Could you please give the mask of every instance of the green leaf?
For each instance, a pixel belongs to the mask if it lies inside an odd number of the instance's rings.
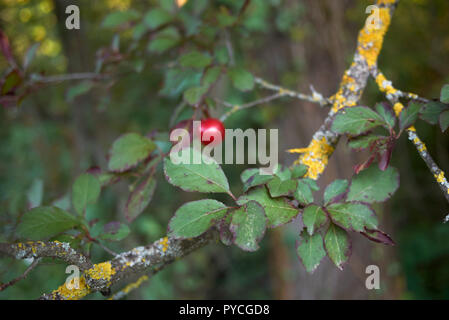
[[[169,223],[169,235],[179,239],[196,237],[199,236],[208,230],[214,224],[224,217],[228,208],[222,203],[215,200],[205,199],[186,203],[178,209]]]
[[[324,240],[325,248],[330,258],[335,265],[341,270],[343,269],[343,264],[348,260],[351,253],[351,243],[349,238],[347,232],[343,229],[334,224],[330,224],[325,236]]]
[[[204,155],[200,151],[193,148],[187,148],[182,151],[190,152],[190,160],[202,157],[202,162],[199,164],[195,164],[191,160],[187,165],[186,163],[174,164],[168,156],[164,160],[164,172],[168,182],[186,191],[194,191],[210,193],[230,193],[228,181],[219,164],[215,160]]]
[[[305,165],[301,164],[299,165],[294,165],[291,169],[291,177],[295,179],[297,178],[301,178],[307,173],[308,169],[309,168]]]
[[[155,8],[148,11],[145,15],[143,19],[143,23],[144,22],[148,28],[153,29],[157,28],[162,25],[168,23],[172,18],[169,12],[168,12],[163,9],[159,8]]]
[[[214,83],[218,78],[220,75],[222,70],[221,67],[217,66],[207,69],[207,70],[205,73],[203,78],[202,81],[203,86],[207,86],[208,87]]]
[[[33,240],[41,240],[50,237],[79,225],[79,221],[69,213],[59,208],[50,206],[41,206],[33,209],[25,213],[22,218],[21,223],[19,224],[17,232],[21,237]]]
[[[101,185],[98,179],[90,174],[86,173],[79,176],[75,181],[72,188],[72,203],[75,209],[81,216],[84,212],[88,204],[92,204],[96,203],[100,194],[101,190]]]
[[[313,202],[314,200],[312,192],[309,185],[305,182],[303,180],[299,180],[297,184],[297,188],[294,194],[295,199],[299,201],[302,205],[306,205]]]
[[[326,207],[326,209],[330,215],[332,220],[340,226],[348,230],[358,232],[364,232],[366,227],[367,229],[376,230],[378,226],[378,221],[376,216],[374,212],[368,205],[361,203],[335,203]]]
[[[399,124],[400,130],[402,130],[406,129],[415,123],[418,117],[418,114],[421,107],[421,105],[416,103],[410,103],[408,107],[403,109],[400,114],[399,119]]]
[[[434,125],[438,123],[440,114],[446,110],[449,110],[449,106],[444,104],[440,102],[432,101],[430,101],[430,102],[424,105],[420,110],[420,118],[427,122]]]
[[[187,103],[191,105],[195,105],[198,104],[202,97],[206,94],[208,90],[208,86],[199,86],[201,87],[196,87],[190,88],[184,92],[184,99]]]
[[[282,181],[279,177],[275,176],[272,180],[268,182],[267,186],[269,190],[271,196],[274,197],[287,196],[291,194],[296,190],[297,186],[297,182],[293,180],[288,180]]]
[[[138,19],[140,15],[137,11],[133,10],[128,10],[126,11],[115,11],[107,15],[104,19],[102,23],[102,27],[107,28],[114,28],[125,23]]]
[[[311,235],[317,230],[323,226],[324,226],[328,219],[326,214],[324,210],[319,206],[315,205],[309,205],[304,209],[302,217],[304,225],[305,225],[309,234]]]
[[[149,176],[141,183],[137,187],[129,196],[125,209],[125,216],[128,221],[131,222],[139,216],[145,209],[151,201],[156,187],[156,179],[153,178],[153,176]]]
[[[157,33],[157,34],[149,43],[147,48],[149,52],[162,53],[176,46],[179,42],[181,37],[180,37],[179,33],[176,28],[170,27],[169,28],[165,28],[161,31]]]
[[[254,201],[249,201],[232,213],[232,220],[230,229],[234,236],[234,243],[243,250],[250,251],[255,251],[259,248],[258,244],[263,237],[266,229],[267,219],[264,210],[261,205]]]
[[[246,170],[242,172],[241,177],[242,182],[244,183],[244,187],[243,188],[244,192],[248,191],[250,188],[261,185],[265,184],[272,180],[275,177],[272,175],[261,175],[259,169],[255,168],[251,168]]]
[[[185,67],[202,68],[203,68],[211,64],[212,60],[212,59],[209,54],[205,53],[201,53],[197,51],[192,51],[185,54],[180,57],[180,62],[181,66]]]
[[[379,114],[369,108],[359,106],[361,107],[350,107],[344,108],[337,113],[334,120],[332,124],[332,131],[343,134],[348,134],[357,135],[372,129],[381,125],[385,125],[385,122]]]
[[[297,253],[300,260],[303,264],[306,269],[308,273],[313,273],[319,265],[321,261],[326,255],[326,251],[324,250],[323,241],[321,234],[317,233],[312,236],[303,231],[301,235],[301,238],[297,246]]]
[[[449,110],[442,112],[439,118],[439,122],[442,132],[445,132],[449,126]]]
[[[177,97],[189,88],[199,86],[202,75],[202,72],[198,72],[198,70],[188,69],[169,69],[165,74],[164,85],[160,92],[162,95],[166,96]]]
[[[381,116],[387,125],[391,128],[395,127],[396,121],[396,117],[392,108],[387,104],[382,103],[378,103],[375,108],[376,108],[377,113]]]
[[[230,77],[235,88],[242,91],[248,91],[253,89],[254,85],[254,78],[252,74],[245,70],[241,68],[232,68],[228,73]]]
[[[312,179],[308,178],[303,178],[302,181],[306,183],[311,189],[312,190],[317,191],[321,190],[320,189],[316,181]]]
[[[219,26],[223,28],[231,26],[237,21],[237,17],[231,16],[228,11],[222,10],[217,14],[217,19]]]
[[[66,99],[68,102],[72,102],[76,99],[75,98],[79,96],[87,93],[92,89],[93,85],[94,84],[90,81],[83,81],[76,85],[69,88],[66,95]]]
[[[449,84],[447,84],[443,86],[441,90],[440,101],[447,104],[449,103]]]
[[[363,135],[352,138],[348,141],[348,146],[353,149],[359,149],[357,150],[365,149],[369,148],[375,141],[386,138],[383,136],[373,134],[369,134],[367,135]]]
[[[374,202],[383,202],[392,196],[399,186],[399,172],[393,167],[389,166],[385,171],[381,171],[377,166],[372,166],[362,171],[353,178],[347,197],[347,201],[359,201],[371,203]]]
[[[344,179],[337,179],[327,186],[324,193],[324,200],[325,204],[326,204],[332,201],[333,199],[347,191],[348,185],[348,181]]]
[[[156,147],[156,146],[151,140],[136,133],[128,133],[115,140],[109,152],[109,156],[108,167],[110,171],[119,172],[124,172],[138,165],[143,160],[147,158]]]
[[[237,202],[239,205],[243,205],[249,201],[253,200],[259,203],[263,208],[268,219],[268,227],[274,228],[289,222],[299,214],[299,210],[288,203],[288,201],[284,198],[271,198],[264,186],[252,189],[247,193],[238,198]]]
[[[130,230],[128,226],[119,222],[111,222],[105,225],[104,226],[104,231],[99,237],[100,239],[105,240],[118,241],[122,240],[128,236],[130,232]]]
[[[11,71],[5,76],[1,92],[2,95],[6,94],[14,89],[21,84],[23,79],[22,78],[19,73],[18,70],[15,69]]]

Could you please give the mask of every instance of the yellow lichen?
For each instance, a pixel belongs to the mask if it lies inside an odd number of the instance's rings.
[[[69,289],[65,283],[62,285],[57,289],[52,292],[53,298],[57,298],[58,294],[61,298],[68,300],[77,300],[82,298],[90,293],[90,290],[88,286],[84,277],[83,276],[79,278],[78,288],[75,288]]]
[[[160,243],[162,244],[162,251],[165,252],[166,252],[166,251],[168,248],[168,237],[164,237],[161,241]]]
[[[379,28],[373,28],[369,25],[367,23],[360,33],[358,39],[358,47],[357,49],[360,55],[365,58],[367,63],[370,68],[376,65],[378,56],[381,50],[383,42],[384,36],[387,31],[391,21],[391,14],[389,8],[379,8]]]
[[[330,144],[329,145],[327,141],[324,137],[319,140],[313,139],[310,144],[307,148],[291,149],[287,151],[293,153],[300,153],[302,154],[299,158],[295,163],[301,163],[308,166],[308,171],[306,177],[313,179],[317,179],[327,166],[329,156],[331,155],[334,149]]]
[[[90,269],[86,271],[86,274],[92,279],[97,279],[95,280],[103,279],[109,281],[116,272],[116,271],[112,266],[110,262],[108,262],[110,261],[102,263],[96,264]]]
[[[435,177],[438,183],[444,183],[446,180],[445,176],[443,171],[439,171],[441,172],[437,175],[435,175]]]
[[[402,104],[403,103],[397,102],[399,103],[395,103],[393,107],[395,113],[398,118],[400,114],[404,107]]]

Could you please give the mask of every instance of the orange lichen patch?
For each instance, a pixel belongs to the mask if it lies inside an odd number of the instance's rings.
[[[354,92],[356,91],[356,86],[354,85],[355,81],[356,80],[349,75],[348,76],[348,72],[346,72],[343,77],[338,91],[335,95],[330,98],[333,102],[332,111],[335,113],[344,107],[352,106],[356,105],[356,101],[348,101],[348,100],[345,95],[345,91],[348,90]]]
[[[102,279],[109,281],[110,281],[112,277],[116,272],[116,271],[112,266],[110,262],[108,262],[110,261],[102,263],[96,264],[90,269],[85,272],[91,279],[99,280]]]
[[[164,237],[161,241],[162,249],[163,253],[164,251],[165,253],[168,248],[168,237]]]
[[[313,179],[317,179],[327,166],[328,160],[334,149],[327,141],[325,137],[324,137],[319,140],[313,138],[310,144],[307,148],[291,149],[287,152],[294,153],[300,153],[302,154],[299,158],[295,163],[301,163],[308,166],[308,171],[306,177]]]
[[[176,3],[178,7],[179,8],[185,5],[188,1],[189,0],[176,0]]]
[[[376,65],[378,56],[381,50],[383,42],[384,37],[387,31],[391,21],[391,14],[389,8],[379,8],[379,28],[373,28],[367,24],[365,26],[359,34],[358,41],[358,47],[357,49],[361,56],[365,59],[367,63],[370,68]],[[394,3],[394,1],[384,1],[383,4],[387,4]]]
[[[57,289],[52,292],[53,299],[58,299],[58,296],[63,299],[70,300],[77,300],[82,298],[90,293],[90,290],[88,286],[84,277],[80,277],[79,280],[79,284],[78,288],[74,288],[70,289],[68,288],[66,282]]]

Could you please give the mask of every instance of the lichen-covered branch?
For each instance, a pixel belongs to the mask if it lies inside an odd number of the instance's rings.
[[[370,74],[370,70],[377,65],[377,60],[382,47],[384,37],[389,27],[394,10],[399,0],[377,0],[376,4],[379,8],[379,26],[375,27],[366,23],[359,33],[357,47],[352,64],[345,72],[341,81],[339,89],[335,95],[331,97],[332,107],[322,126],[315,133],[308,147],[304,148],[290,149],[289,152],[301,154],[297,161],[308,166],[307,176],[313,179],[318,179],[327,166],[329,158],[332,154],[339,139],[339,135],[331,130],[330,126],[334,116],[338,111],[344,107],[351,107],[356,105],[360,99],[365,87]]]
[[[49,258],[57,258],[69,264],[78,266],[82,272],[91,268],[92,264],[89,259],[72,248],[68,243],[64,243],[57,241],[48,242],[36,241],[29,241],[29,242],[10,244],[0,243],[0,253],[13,257],[17,259],[40,258],[48,257]]]
[[[49,294],[44,294],[41,299],[55,300],[76,299],[80,299],[89,294],[96,291],[104,291],[120,281],[134,275],[147,273],[154,274],[170,263],[209,243],[216,238],[216,230],[212,230],[196,238],[182,240],[166,237],[162,238],[155,242],[146,246],[137,247],[129,251],[124,252],[112,259],[108,261],[92,265],[92,267],[84,271],[80,279],[78,289],[70,289],[64,284]]]

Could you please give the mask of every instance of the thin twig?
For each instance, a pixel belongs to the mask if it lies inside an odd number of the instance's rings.
[[[41,259],[42,258],[34,258],[33,261],[24,272],[22,275],[12,280],[7,283],[0,285],[0,292],[4,290],[8,287],[13,285],[21,280],[25,279],[30,272],[38,265]]]
[[[276,94],[259,99],[245,104],[239,105],[234,105],[228,102],[222,101],[218,99],[215,99],[217,103],[219,103],[225,106],[226,107],[231,108],[233,108],[221,116],[220,121],[224,121],[231,115],[236,112],[240,110],[245,109],[269,102],[273,100],[277,99],[283,96],[282,94],[278,93],[276,93]]]

